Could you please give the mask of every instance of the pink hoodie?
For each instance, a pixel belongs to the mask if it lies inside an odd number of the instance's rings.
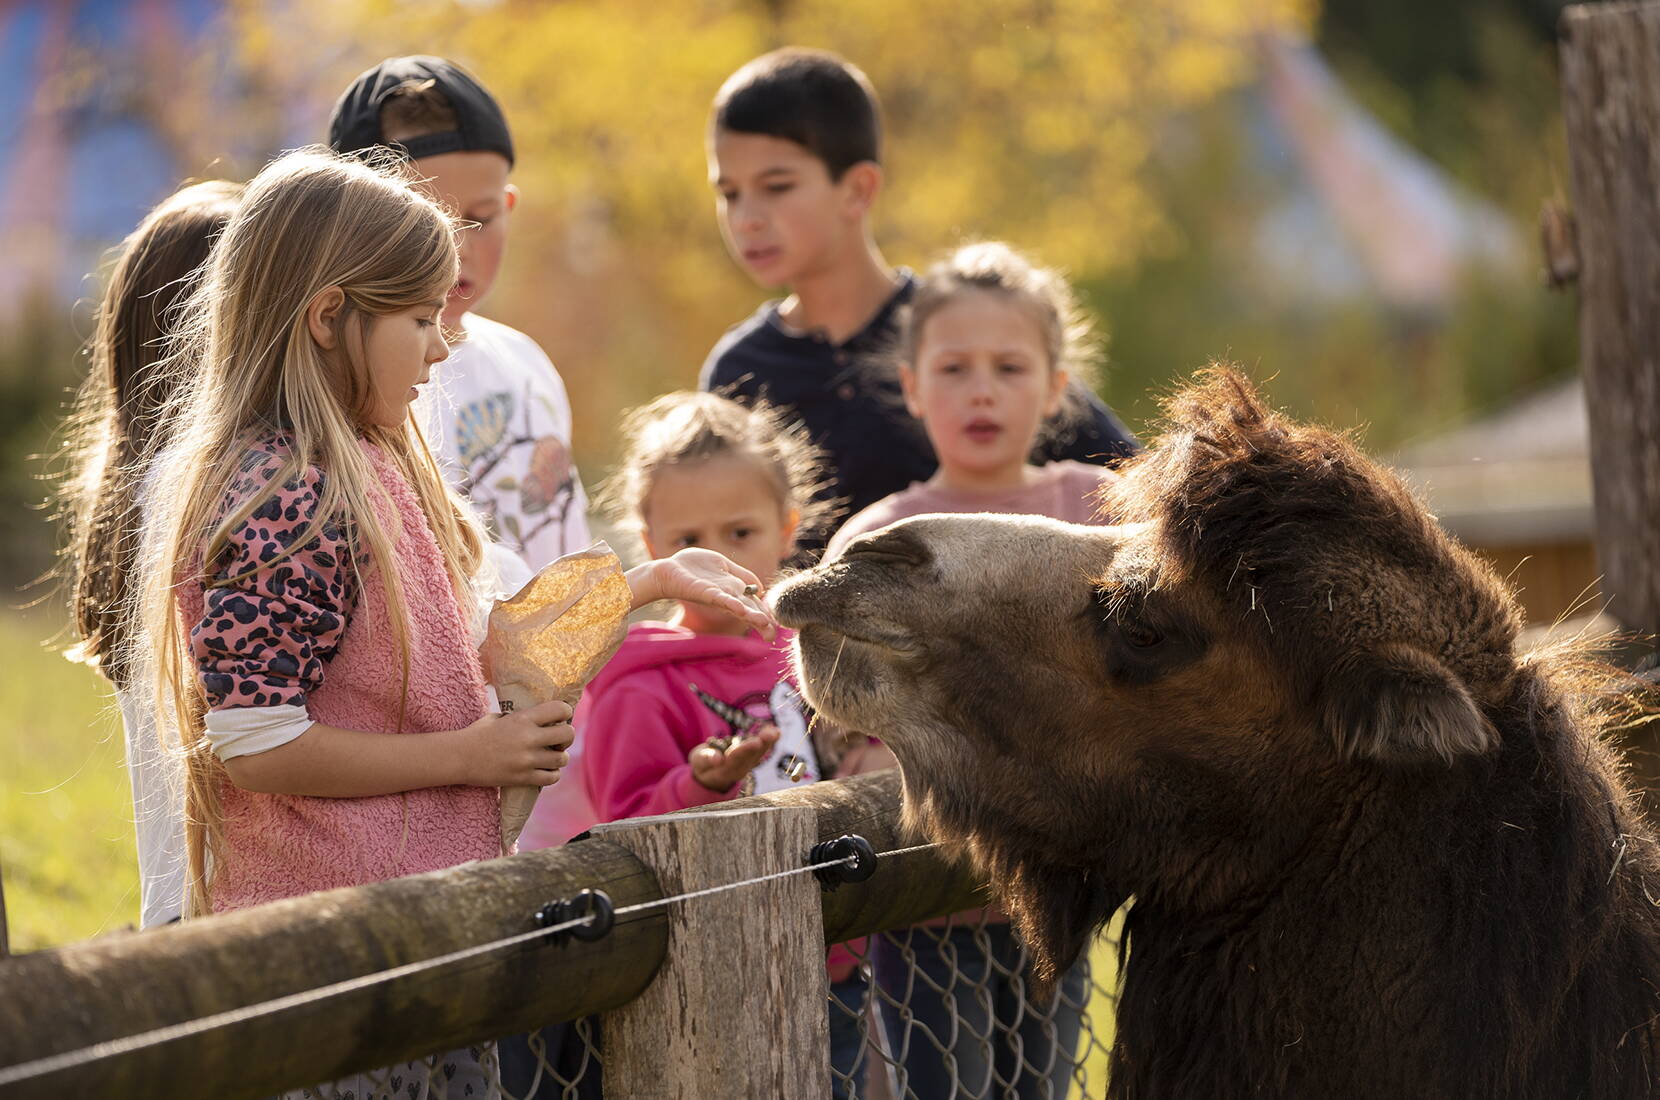
[[[572,722],[578,734],[561,781],[543,792],[519,841],[522,849],[559,844],[597,822],[661,813],[735,798],[739,787],[714,792],[696,781],[686,760],[692,748],[711,737],[731,734],[734,726],[702,701],[692,685],[736,710],[776,725],[781,734],[770,755],[754,770],[756,794],[794,786],[788,774],[793,758],[805,764],[800,784],[823,778],[805,726],[802,707],[791,680],[787,654],[792,635],[783,629],[771,645],[755,634],[739,637],[698,634],[659,622],[632,625],[623,645],[585,691]],[[831,949],[827,962],[832,982],[846,979],[858,965],[858,956],[839,944]]]
[[[702,635],[660,622],[632,625],[621,648],[585,691],[574,720],[582,761],[582,780],[600,821],[650,815],[731,799],[739,793],[737,785],[725,791],[712,791],[694,779],[686,755],[707,738],[735,733],[734,725],[699,698],[693,685],[729,708],[778,727],[781,735],[769,756],[754,770],[756,794],[821,779],[821,771],[807,735],[802,706],[789,678],[787,631],[770,644],[755,634],[742,636]],[[794,783],[787,774],[796,759],[806,767]]]

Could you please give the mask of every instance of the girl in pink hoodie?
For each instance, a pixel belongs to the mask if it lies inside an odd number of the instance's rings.
[[[559,843],[597,821],[658,814],[814,781],[824,776],[791,675],[786,631],[770,642],[730,615],[681,601],[667,621],[631,625],[621,649],[585,690],[574,720],[577,738],[568,780],[543,794],[521,838],[521,847]],[[751,408],[709,393],[686,392],[667,395],[631,414],[626,424],[630,447],[607,491],[619,527],[637,531],[652,558],[694,547],[711,547],[770,583],[794,550],[798,532],[814,529],[826,509],[815,501],[820,459],[800,428],[763,406]],[[833,1082],[839,1085],[852,1077],[862,1050],[856,1019],[865,993],[853,956],[838,947],[830,957],[832,993],[852,1010],[831,1009]]]
[[[651,815],[813,781],[823,775],[788,668],[788,638],[763,639],[742,619],[683,600],[666,622],[634,623],[619,651],[585,691],[575,718],[581,750],[580,774],[598,821]],[[751,409],[710,393],[684,392],[665,396],[631,414],[625,424],[630,449],[607,491],[621,525],[637,530],[651,558],[664,558],[693,546],[714,549],[771,584],[811,514],[819,461],[801,431],[765,409]]]

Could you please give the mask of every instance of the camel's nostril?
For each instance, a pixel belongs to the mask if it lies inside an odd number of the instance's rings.
[[[855,539],[841,554],[840,560],[881,561],[904,566],[919,567],[928,564],[932,559],[931,552],[921,539],[903,527],[881,531]]]

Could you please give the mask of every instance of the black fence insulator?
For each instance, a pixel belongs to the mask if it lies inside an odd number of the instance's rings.
[[[832,890],[844,882],[864,882],[874,874],[877,866],[877,857],[870,843],[861,836],[848,834],[831,840],[818,843],[811,848],[807,860],[808,864],[819,868],[813,873],[826,890]],[[844,863],[836,862],[853,856],[852,862]],[[818,866],[824,864],[836,864],[832,866]]]
[[[586,923],[550,933],[550,939],[556,945],[563,945],[569,937],[586,942],[598,941],[611,931],[615,923],[614,905],[608,894],[600,890],[584,889],[572,897],[549,902],[536,912],[535,921],[540,927],[554,928],[573,920],[587,918]]]

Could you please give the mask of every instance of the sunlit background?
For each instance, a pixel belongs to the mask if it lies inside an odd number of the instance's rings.
[[[388,54],[436,52],[466,63],[504,103],[520,154],[509,262],[483,312],[531,333],[561,368],[575,409],[577,459],[591,488],[614,458],[619,411],[666,390],[690,386],[712,341],[765,297],[725,258],[702,157],[707,104],[723,78],[750,56],[784,43],[830,47],[866,69],[885,105],[887,186],[875,225],[889,261],[915,267],[962,239],[999,236],[1072,274],[1107,338],[1099,391],[1138,430],[1148,430],[1160,391],[1213,356],[1241,361],[1295,412],[1364,431],[1366,445],[1410,468],[1448,524],[1518,579],[1531,618],[1549,622],[1573,605],[1594,577],[1583,405],[1576,386],[1573,300],[1544,289],[1534,232],[1541,203],[1566,189],[1551,0],[1054,0],[982,4],[955,0],[562,0],[215,2],[211,0],[0,0],[0,559],[8,609],[0,612],[0,856],[14,949],[63,941],[132,922],[137,900],[118,731],[97,678],[40,648],[66,618],[45,574],[55,545],[43,480],[68,391],[78,382],[101,262],[148,207],[186,178],[247,178],[275,151],[321,140],[333,98],[356,73]]]

